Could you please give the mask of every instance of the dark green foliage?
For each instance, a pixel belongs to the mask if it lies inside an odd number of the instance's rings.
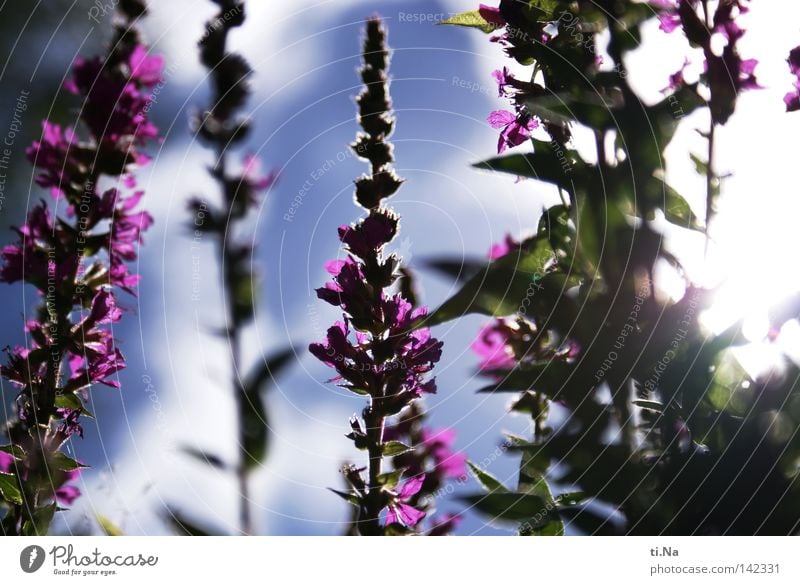
[[[517,105],[536,118],[552,140],[531,139],[532,152],[511,154],[475,164],[477,168],[545,182],[558,188],[564,202],[543,212],[535,233],[520,249],[462,276],[465,267],[453,261],[437,261],[433,267],[462,281],[462,289],[429,316],[428,324],[440,323],[472,312],[500,317],[511,332],[505,345],[515,356],[514,368],[481,372],[492,380],[480,391],[522,393],[511,409],[530,416],[534,426],[533,440],[512,439],[509,451],[521,455],[520,482],[513,492],[477,468],[472,471],[489,493],[464,499],[492,518],[520,522],[519,534],[562,534],[565,528],[591,534],[796,534],[800,523],[800,486],[795,482],[800,464],[800,394],[796,382],[800,370],[789,361],[762,378],[751,380],[730,349],[745,343],[738,324],[715,337],[701,327],[698,318],[713,296],[685,279],[681,264],[669,251],[653,220],[661,218],[689,230],[705,230],[705,225],[682,195],[665,183],[664,154],[684,116],[699,109],[709,110],[714,124],[724,123],[734,110],[738,89],[704,76],[700,82],[712,86],[707,94],[684,82],[653,106],[643,103],[628,83],[623,57],[639,45],[641,25],[654,14],[644,3],[622,2],[501,1],[500,10],[507,24],[506,52],[519,63],[533,66],[538,74],[516,94]],[[688,40],[705,50],[709,45],[708,26],[683,2],[680,17]],[[685,283],[685,294],[677,301],[659,294],[656,267],[668,265]],[[570,131],[581,125],[596,137],[596,160],[585,161],[569,142]],[[601,31],[608,31],[612,71],[600,71],[595,61],[595,43]],[[774,330],[800,314],[796,297],[771,311]],[[709,202],[715,198],[720,185],[711,165],[693,155],[699,174],[709,174]],[[534,272],[541,286],[525,314],[518,307]],[[551,430],[549,408],[556,401],[566,422]],[[581,491],[559,495],[549,487],[557,461],[557,484]],[[484,28],[472,13],[446,23]],[[558,28],[558,36],[540,43],[545,25]]]

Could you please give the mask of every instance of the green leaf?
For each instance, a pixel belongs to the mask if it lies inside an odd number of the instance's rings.
[[[105,516],[101,514],[97,513],[95,517],[101,529],[106,536],[124,536],[124,534],[118,526]]]
[[[546,239],[536,239],[525,249],[507,255],[491,263],[483,270],[471,279],[452,297],[446,301],[430,315],[419,320],[416,326],[430,326],[443,323],[470,313],[476,313],[493,316],[506,316],[520,311],[523,301],[530,296],[530,286],[539,284],[539,280],[546,274],[545,266],[554,258],[553,253]]]
[[[556,19],[555,14],[558,9],[562,7],[562,2],[559,0],[528,0],[528,6],[526,9],[529,15],[541,22],[550,22]]]
[[[55,452],[50,459],[50,465],[56,469],[63,471],[70,471],[81,468],[85,468],[89,467],[74,460],[61,452]]]
[[[709,170],[708,163],[700,158],[699,156],[693,153],[690,153],[690,157],[695,166],[697,173],[703,176],[707,176]]]
[[[684,197],[666,183],[662,182],[663,186],[663,208],[664,214],[667,220],[681,227],[699,231],[703,231],[703,226]]]
[[[402,468],[389,472],[381,474],[378,478],[379,483],[388,489],[394,488],[399,482],[406,468]]]
[[[11,504],[22,505],[23,502],[22,495],[17,483],[16,475],[0,472],[0,496],[2,496],[3,500]]]
[[[564,525],[556,511],[557,505],[547,482],[546,477],[541,465],[539,455],[533,451],[523,451],[520,469],[520,479],[518,488],[519,492],[524,493],[541,498],[547,507],[545,513],[539,512],[531,518],[525,519],[519,526],[519,535],[542,536],[564,536]]]
[[[560,494],[555,497],[555,501],[558,506],[575,506],[581,504],[587,497],[585,493],[580,491],[576,492],[568,492]]]
[[[612,129],[615,124],[613,114],[616,104],[605,102],[599,95],[585,94],[579,99],[570,94],[548,94],[534,96],[525,100],[525,105],[529,113],[549,122],[566,124],[567,123],[577,122],[595,130]]]
[[[396,456],[413,450],[413,448],[399,441],[388,441],[381,446],[382,450],[382,454],[385,456]]]
[[[353,493],[340,491],[332,488],[328,488],[328,490],[337,495],[343,499],[347,502],[353,505],[358,507],[361,503],[357,495]]]
[[[476,28],[487,34],[497,31],[498,27],[484,19],[478,10],[473,10],[458,14],[450,18],[436,23],[439,25],[452,25],[472,28]]]
[[[56,396],[55,401],[55,406],[58,408],[64,408],[72,410],[80,410],[83,415],[93,419],[95,417],[90,411],[86,409],[79,397],[70,392],[68,393],[63,393]]]
[[[712,383],[706,395],[707,400],[715,409],[739,416],[746,416],[750,409],[750,398],[755,384],[747,372],[742,366],[731,351],[724,351],[717,359],[714,368]]]
[[[475,477],[484,488],[489,492],[508,492],[508,490],[499,480],[470,461],[467,461],[468,465]]]
[[[495,492],[488,494],[480,494],[461,497],[461,500],[472,506],[477,510],[496,519],[515,521],[524,521],[540,517],[545,524],[549,513],[544,499],[534,495],[506,492]]]
[[[3,452],[13,456],[17,460],[22,460],[25,456],[25,452],[23,448],[17,445],[4,445],[0,447],[0,452]]]
[[[572,185],[573,172],[577,177],[577,172],[583,169],[585,165],[576,152],[571,150],[554,149],[550,143],[533,139],[534,153],[514,154],[502,157],[496,157],[473,165],[475,168],[507,173],[520,177],[531,178],[568,188]]]
[[[22,536],[44,536],[48,533],[50,524],[56,511],[57,507],[55,502],[37,509],[33,512],[32,516],[24,521],[22,527]]]

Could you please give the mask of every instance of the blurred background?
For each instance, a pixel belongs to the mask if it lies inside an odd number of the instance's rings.
[[[424,302],[434,307],[454,292],[453,283],[424,267],[430,258],[480,259],[507,233],[522,236],[534,228],[542,207],[559,199],[547,186],[482,173],[469,165],[496,154],[497,133],[486,124],[488,112],[504,107],[490,72],[509,63],[498,45],[480,32],[434,25],[452,14],[477,7],[470,0],[347,0],[272,2],[250,0],[246,25],[232,34],[231,48],[244,54],[255,70],[249,113],[254,125],[247,148],[278,174],[278,185],[265,197],[251,228],[258,247],[257,270],[263,283],[256,325],[248,331],[245,349],[248,364],[290,344],[298,357],[267,396],[272,434],[269,457],[253,479],[254,513],[260,535],[340,535],[349,517],[348,506],[325,488],[341,488],[340,465],[358,458],[346,438],[349,416],[362,410],[363,400],[326,383],[332,372],[307,354],[307,343],[322,339],[328,326],[340,316],[313,293],[327,278],[322,263],[339,255],[336,227],[358,218],[351,182],[367,168],[347,148],[357,131],[353,98],[360,90],[357,71],[364,18],[379,12],[386,19],[392,48],[392,91],[398,122],[394,139],[398,173],[408,181],[391,203],[402,216],[402,232],[393,245],[416,273]],[[142,32],[154,51],[166,57],[165,82],[150,113],[165,139],[138,180],[147,193],[143,203],[156,219],[140,255],[138,296],[120,297],[127,314],[116,332],[129,367],[120,374],[123,389],[94,388],[85,438],[72,440],[72,454],[92,467],[81,476],[82,499],[55,524],[57,533],[96,533],[95,513],[105,515],[127,534],[169,534],[163,515],[168,506],[225,532],[236,532],[237,487],[232,477],[182,455],[185,446],[235,458],[234,403],[228,391],[227,347],[211,333],[223,323],[218,267],[209,245],[192,241],[186,202],[190,196],[217,197],[205,171],[213,157],[190,133],[188,119],[209,101],[206,73],[197,60],[196,44],[216,6],[204,0],[153,2]],[[744,316],[754,339],[761,335],[769,305],[800,288],[800,273],[788,257],[798,244],[796,163],[800,117],[785,114],[782,98],[793,82],[784,58],[800,41],[800,5],[784,0],[755,4],[743,22],[749,31],[740,44],[743,56],[761,60],[756,73],[765,90],[747,93],[719,138],[719,174],[734,173],[724,184],[710,261],[703,262],[703,238],[676,233],[669,241],[697,282],[720,286],[714,308],[705,316],[707,326],[715,331]],[[23,150],[41,134],[41,118],[71,124],[76,104],[61,86],[75,57],[100,52],[111,33],[111,13],[93,18],[104,1],[4,2],[0,6],[0,134],[11,139],[12,155],[0,204],[0,243],[14,238],[8,227],[21,223],[28,207],[49,195],[37,188]],[[437,370],[439,394],[425,398],[432,426],[456,428],[458,449],[509,485],[516,482],[518,460],[499,449],[503,431],[529,435],[527,420],[507,414],[508,398],[475,394],[482,382],[475,374],[478,361],[468,348],[485,319],[470,317],[434,329],[446,348]],[[682,38],[666,36],[655,23],[646,30],[644,45],[627,66],[645,101],[655,101],[690,49]],[[687,117],[671,149],[668,180],[703,214],[705,187],[686,151],[702,152],[702,118]],[[3,346],[21,343],[26,291],[20,286],[1,285]],[[786,327],[777,347],[754,344],[740,355],[751,373],[764,366],[781,347],[797,357],[800,327]],[[507,530],[467,511],[458,534],[504,534]],[[461,512],[456,496],[478,487],[470,480],[449,490],[436,505],[441,512]],[[743,226],[762,234],[763,248],[744,247],[736,234]],[[773,211],[769,225],[750,225],[753,205]],[[9,417],[15,391],[3,386],[3,414]],[[25,96],[27,109],[11,127],[19,96]],[[752,279],[747,267],[764,269],[771,278]]]

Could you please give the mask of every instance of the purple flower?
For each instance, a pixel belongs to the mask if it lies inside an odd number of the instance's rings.
[[[164,65],[164,60],[163,56],[157,55],[149,55],[147,47],[138,44],[132,51],[128,59],[128,63],[130,68],[130,80],[141,86],[148,87],[153,87],[162,81],[162,72]]]
[[[77,434],[82,439],[84,435],[84,431],[82,426],[79,421],[82,410],[80,409],[58,409],[57,412],[64,418],[59,430],[60,435],[65,439]]]
[[[122,312],[117,306],[113,295],[111,291],[107,289],[101,289],[93,299],[89,315],[83,320],[81,324],[86,330],[94,328],[96,325],[112,323],[117,321],[122,317]]]
[[[58,503],[65,505],[71,506],[78,497],[80,497],[81,493],[80,489],[76,486],[72,485],[67,485],[67,482],[79,480],[80,469],[76,469],[70,471],[64,472],[65,479],[63,484],[55,490],[55,498]]]
[[[110,283],[134,295],[133,289],[138,283],[140,279],[139,275],[130,273],[126,263],[138,259],[138,248],[143,242],[142,233],[151,227],[155,221],[147,211],[133,211],[139,203],[144,193],[139,190],[126,199],[120,199],[120,203],[114,210],[109,237]],[[113,200],[117,201],[117,195],[114,191]]]
[[[685,59],[683,64],[680,70],[669,76],[669,82],[666,88],[661,91],[664,93],[674,91],[680,88],[685,85],[685,78],[684,76],[686,68],[688,67],[690,63],[688,59]]]
[[[514,330],[502,320],[498,319],[488,324],[481,329],[478,337],[471,346],[472,350],[482,358],[479,368],[480,371],[487,371],[511,369],[516,365],[513,353],[508,345],[508,341],[514,336]]]
[[[503,67],[503,69],[493,71],[492,75],[498,85],[498,97],[504,97],[509,95],[510,93],[507,88],[516,80],[511,76],[507,67]]]
[[[454,429],[448,428],[433,430],[427,428],[422,430],[423,443],[427,448],[434,459],[436,467],[434,468],[445,478],[458,478],[466,476],[466,464],[467,458],[466,454],[454,452],[452,448],[455,442],[456,437],[456,433]]]
[[[41,140],[35,141],[25,151],[28,159],[35,167],[41,171],[36,178],[36,183],[41,187],[49,189],[55,199],[63,195],[65,187],[70,183],[71,177],[85,173],[86,167],[78,160],[82,150],[78,145],[77,139],[72,129],[63,129],[60,125],[44,120],[42,124],[42,135]]]
[[[106,149],[128,152],[139,165],[149,160],[135,151],[134,144],[141,144],[144,140],[158,138],[157,128],[146,118],[153,98],[142,91],[160,82],[163,59],[157,56],[148,56],[146,47],[137,44],[129,54],[127,64],[128,75],[127,79],[118,72],[110,70],[104,58],[96,57],[90,59],[78,58],[73,65],[72,76],[65,84],[67,90],[77,95],[86,96],[82,115],[93,135]]]
[[[787,60],[791,73],[797,78],[794,82],[794,89],[785,95],[784,100],[788,112],[791,112],[800,110],[800,46],[799,46],[792,49]]]
[[[120,382],[109,377],[126,367],[125,361],[121,353],[114,345],[114,341],[108,333],[102,336],[98,342],[91,345],[84,345],[86,350],[83,355],[73,354],[70,360],[70,367],[73,372],[70,381],[80,386],[84,386],[99,383],[115,388],[120,388]]]
[[[386,519],[386,525],[398,523],[410,528],[414,527],[425,517],[426,513],[407,503],[421,490],[426,476],[423,474],[411,478],[404,483],[389,505],[389,509]]]
[[[509,234],[507,234],[502,242],[498,243],[492,245],[488,254],[489,259],[496,260],[508,254],[521,248],[521,243],[517,241]]]
[[[252,155],[245,156],[242,177],[248,184],[253,191],[264,191],[272,187],[275,183],[277,179],[277,175],[274,171],[267,174],[263,174],[261,161],[256,155]]]
[[[492,7],[484,4],[480,4],[478,11],[482,18],[489,23],[501,28],[507,24],[502,15],[499,7]]]
[[[530,131],[534,129],[538,128],[538,123],[535,119],[523,114],[518,116],[511,112],[506,110],[496,110],[491,113],[487,119],[488,123],[495,129],[502,129],[498,143],[498,154],[502,153],[508,148],[517,146],[525,142],[530,136]]]
[[[0,450],[0,472],[7,473],[11,470],[14,462],[14,457],[11,455]]]

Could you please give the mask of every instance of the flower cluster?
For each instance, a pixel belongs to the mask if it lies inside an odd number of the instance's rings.
[[[3,247],[0,280],[7,283],[23,282],[34,286],[43,300],[35,318],[26,321],[27,345],[7,350],[8,360],[0,372],[17,390],[17,418],[7,426],[10,453],[21,456],[13,467],[20,485],[20,495],[7,519],[6,531],[27,533],[44,531],[48,527],[38,521],[44,508],[76,499],[78,490],[62,486],[74,478],[80,465],[58,452],[62,444],[73,435],[84,436],[80,421],[88,388],[96,384],[120,388],[116,374],[126,366],[109,327],[123,316],[114,296],[115,287],[133,294],[140,276],[131,272],[128,265],[136,260],[143,233],[153,224],[153,217],[138,208],[144,192],[123,193],[137,186],[131,172],[149,160],[139,149],[158,135],[155,126],[146,119],[151,99],[147,92],[160,82],[163,59],[151,56],[130,24],[145,8],[139,1],[131,1],[122,6],[113,47],[105,57],[76,60],[65,88],[84,99],[80,115],[87,134],[82,140],[76,131],[45,120],[41,138],[26,151],[29,159],[38,170],[37,183],[67,203],[65,217],[53,217],[44,201],[32,208],[23,226],[15,228],[19,242]],[[121,188],[99,189],[100,181],[116,180]]]
[[[681,28],[692,46],[702,48],[704,55],[705,78],[711,93],[710,108],[714,123],[725,124],[734,111],[737,96],[743,91],[761,88],[755,77],[756,59],[742,59],[738,52],[737,43],[746,33],[737,22],[738,17],[749,12],[748,0],[732,0],[718,3],[713,15],[708,13],[709,9],[706,3],[699,0],[651,0],[650,4],[660,11],[661,30],[670,33]],[[684,67],[670,77],[670,88],[675,89],[684,84],[683,75]],[[712,45],[715,37],[724,38],[724,47],[719,51]]]
[[[534,117],[527,113],[523,103],[523,99],[527,93],[533,90],[533,84],[516,79],[509,71],[506,66],[501,70],[495,70],[492,75],[498,85],[498,97],[504,97],[509,98],[514,108],[514,112],[504,109],[492,111],[487,118],[490,127],[501,130],[498,142],[498,154],[502,153],[507,149],[523,144],[530,136],[531,131],[539,127],[539,122]],[[479,11],[485,20],[495,26],[502,27],[507,25],[498,7],[497,9],[482,4]],[[493,39],[508,46],[509,31]],[[541,41],[546,42],[547,38],[543,36]]]
[[[791,112],[800,110],[800,46],[793,48],[787,60],[791,72],[796,78],[793,91],[787,93],[784,99],[786,105],[787,111]]]
[[[436,391],[436,382],[429,374],[442,355],[442,343],[432,337],[428,329],[416,326],[427,313],[425,308],[414,308],[402,292],[392,292],[400,276],[401,258],[383,251],[399,232],[399,217],[389,209],[382,206],[382,201],[396,191],[402,182],[390,167],[393,160],[391,145],[386,141],[393,129],[386,73],[388,58],[383,27],[377,18],[368,22],[363,54],[364,64],[361,72],[366,88],[358,98],[360,123],[364,131],[352,146],[356,154],[371,164],[372,173],[356,181],[356,200],[369,214],[354,225],[339,227],[339,239],[348,253],[345,259],[330,262],[325,265],[333,280],[317,291],[319,298],[343,311],[343,319],[328,330],[325,342],[310,344],[310,352],[339,374],[333,379],[341,386],[370,400],[363,412],[363,421],[353,418],[349,437],[358,448],[369,452],[369,468],[348,467],[345,473],[352,491],[344,496],[358,507],[357,528],[361,535],[397,533],[414,529],[426,515],[419,502],[454,464],[448,460],[430,470],[408,462],[385,474],[382,469],[384,457],[398,457],[415,448],[401,442],[397,430],[386,429],[386,418],[408,411],[417,398]],[[430,447],[442,458],[447,447],[444,440]],[[368,470],[368,480],[361,476],[363,470]],[[420,451],[418,456],[430,456]]]

